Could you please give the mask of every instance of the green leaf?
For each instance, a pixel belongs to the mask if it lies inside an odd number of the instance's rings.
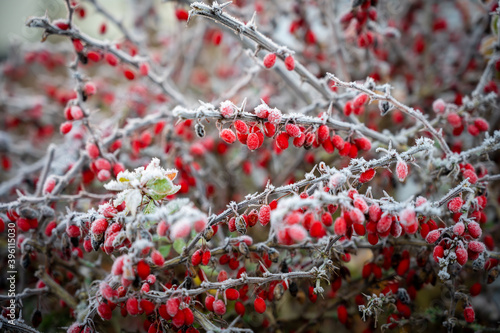
[[[171,245],[169,243],[168,245],[164,245],[159,247],[158,250],[162,255],[163,257],[167,257],[169,254],[171,249]]]
[[[174,250],[179,254],[181,254],[183,250],[186,245],[186,243],[183,239],[179,238],[180,239],[176,239],[173,244]]]
[[[153,200],[150,200],[146,207],[145,208],[143,212],[143,213],[147,215],[148,214],[153,214],[156,209],[156,206]]]
[[[165,196],[173,194],[177,192],[181,187],[175,185],[167,178],[162,178],[160,179],[153,179],[149,181],[146,185],[151,195],[155,200],[159,200],[164,198]]]

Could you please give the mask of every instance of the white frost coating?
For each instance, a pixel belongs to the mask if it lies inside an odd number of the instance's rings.
[[[126,212],[130,212],[135,216],[138,208],[141,204],[148,203],[148,197],[143,203],[144,195],[148,195],[155,200],[160,200],[168,195],[176,193],[180,189],[180,185],[175,185],[171,182],[177,176],[177,169],[163,169],[160,165],[160,160],[157,158],[153,158],[146,168],[142,167],[136,168],[133,172],[126,170],[119,173],[116,181],[111,181],[103,186],[110,191],[121,191],[117,194],[117,198],[113,202],[116,207],[125,201]]]
[[[132,246],[133,249],[139,253],[140,253],[145,249],[149,247],[153,247],[154,245],[153,243],[148,240],[144,239],[138,239],[136,240],[135,240]]]

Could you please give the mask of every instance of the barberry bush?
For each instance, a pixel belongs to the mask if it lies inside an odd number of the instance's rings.
[[[177,1],[131,1],[120,4],[132,15],[125,20],[102,0],[62,1],[59,16],[29,17],[25,26],[43,31],[41,43],[13,45],[1,66],[0,162],[1,302],[0,328],[8,332],[309,332],[398,330],[403,331],[491,331],[498,328],[499,219],[500,199],[498,82],[500,78],[500,10],[496,1],[286,1],[238,0],[232,3]]]

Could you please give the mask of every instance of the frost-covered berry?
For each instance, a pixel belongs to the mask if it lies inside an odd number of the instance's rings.
[[[257,117],[264,119],[267,118],[269,113],[270,109],[268,105],[264,103],[261,104],[254,108],[254,111]]]
[[[438,245],[434,248],[433,253],[433,257],[435,261],[435,262],[439,263],[439,258],[443,258],[444,256],[444,248],[442,246]]]
[[[253,151],[254,150],[258,149],[260,145],[260,141],[257,133],[250,133],[247,138],[247,145],[249,149]]]
[[[476,241],[470,241],[468,245],[468,249],[473,252],[480,253],[484,252],[485,250],[485,246],[482,242]]]
[[[60,130],[61,134],[65,135],[66,134],[70,132],[72,128],[73,127],[71,122],[68,121],[63,123],[60,126]]]
[[[448,202],[448,208],[451,212],[455,213],[459,212],[463,204],[463,202],[462,198],[458,197],[455,197]]]
[[[400,221],[405,230],[406,234],[415,234],[418,228],[418,222],[416,218],[416,214],[413,208],[405,208],[400,214]]]
[[[344,142],[343,138],[338,135],[334,135],[332,139],[332,143],[336,149],[340,150],[339,151],[343,149],[345,145],[345,140]]]
[[[96,87],[94,83],[92,82],[87,82],[86,84],[85,82],[84,89],[85,95],[88,96],[94,95],[96,92]]]
[[[103,169],[98,172],[97,177],[100,182],[104,182],[110,179],[111,178],[111,174],[109,170],[107,170]]]
[[[369,97],[367,94],[363,93],[355,97],[354,102],[353,100],[353,105],[355,109],[359,108],[368,102],[369,98]]]
[[[289,147],[289,143],[288,141],[290,136],[285,132],[281,132],[276,138],[276,143],[277,147],[283,150],[287,149]]]
[[[235,126],[236,131],[242,134],[247,134],[248,132],[248,127],[246,123],[240,120],[236,120],[234,123],[234,128]]]
[[[447,119],[451,126],[455,128],[459,128],[462,124],[462,120],[460,116],[456,113],[454,112],[450,112],[448,115]]]
[[[408,174],[408,167],[406,163],[402,160],[398,160],[396,167],[396,174],[399,180],[399,181],[403,182],[406,178]]]
[[[467,323],[471,323],[475,321],[475,313],[473,308],[469,304],[464,310],[464,316],[465,320]]]
[[[463,176],[464,178],[468,178],[470,183],[472,184],[476,184],[478,180],[478,177],[476,173],[472,170],[471,170],[468,169],[463,172]]]
[[[282,114],[280,110],[276,108],[274,108],[269,110],[267,118],[269,122],[274,124],[276,125],[280,123],[282,118]]]
[[[426,240],[429,244],[433,244],[437,241],[441,234],[441,231],[439,230],[431,230],[427,235]]]
[[[68,225],[66,229],[66,233],[67,233],[69,237],[73,238],[75,237],[79,237],[81,233],[80,229],[78,226],[74,225]]]
[[[84,116],[82,109],[78,106],[72,106],[70,109],[70,111],[71,115],[74,120],[79,120],[83,118]]]
[[[460,222],[459,222],[455,224],[453,228],[453,233],[459,236],[463,235],[463,234],[465,231],[465,227],[464,223]]]
[[[321,143],[329,139],[329,130],[328,126],[324,125],[322,125],[318,128],[317,133],[318,137],[318,141]]]
[[[213,304],[213,309],[214,313],[220,316],[224,315],[226,312],[226,307],[223,301],[221,300],[216,300]]]
[[[480,226],[477,222],[469,222],[467,225],[467,229],[469,233],[471,236],[472,237],[476,239],[481,237],[482,233],[482,230]]]
[[[162,237],[166,235],[168,228],[168,224],[164,221],[163,220],[159,222],[157,226],[157,234]]]
[[[392,224],[392,216],[390,215],[384,215],[378,220],[377,227],[377,231],[379,234],[383,234],[387,232],[391,228]]]
[[[87,153],[91,159],[95,159],[99,157],[99,150],[96,144],[89,142],[85,146]]]
[[[295,66],[295,61],[293,57],[293,56],[290,55],[286,57],[284,61],[285,67],[290,71],[294,70]]]
[[[422,205],[427,202],[427,199],[425,197],[419,196],[416,198],[415,205],[417,207],[418,207]]]
[[[443,99],[439,98],[440,99],[437,99],[433,102],[432,107],[433,111],[437,113],[444,113],[446,105],[446,104]]]
[[[234,116],[236,112],[236,109],[234,105],[231,101],[227,100],[220,103],[220,111],[221,115],[225,118],[230,118]]]
[[[336,235],[342,236],[346,234],[347,228],[345,220],[341,217],[339,217],[335,220],[334,225],[334,231]]]
[[[92,221],[91,230],[92,234],[97,235],[101,234],[105,232],[108,226],[108,223],[106,219],[102,218],[100,219],[98,219],[93,222]]]
[[[221,139],[227,143],[230,144],[234,143],[236,140],[236,136],[232,130],[226,128],[221,131],[220,134]]]
[[[263,62],[263,63],[266,68],[270,68],[273,67],[276,61],[276,54],[274,53],[269,53],[264,57]]]
[[[457,261],[462,267],[467,261],[468,257],[467,250],[464,250],[466,249],[462,247],[458,247],[455,251],[457,257]]]
[[[271,209],[269,205],[262,205],[259,211],[258,218],[258,219],[261,224],[261,225],[266,226],[270,221],[270,219]]]
[[[43,193],[51,193],[54,189],[56,184],[56,180],[52,177],[49,177],[45,182],[44,186],[43,187]]]
[[[97,311],[100,317],[105,320],[110,320],[112,316],[112,312],[111,309],[107,303],[100,303],[97,308]]]
[[[369,169],[364,172],[360,174],[359,179],[358,178],[359,183],[365,183],[371,180],[372,180],[375,175],[375,170],[373,169]]]
[[[139,315],[139,304],[138,300],[134,297],[131,297],[127,300],[126,305],[126,309],[129,315],[134,316],[136,316],[138,313]]]
[[[299,137],[300,137],[301,133],[302,133],[300,129],[297,125],[293,124],[287,124],[285,128],[285,129],[289,136],[294,138]]]
[[[180,300],[177,298],[169,298],[166,303],[166,305],[167,313],[172,317],[173,317],[179,312]]]
[[[153,250],[151,254],[151,258],[154,264],[158,266],[163,266],[163,265],[165,261],[163,255],[157,250]]]
[[[366,138],[363,137],[355,139],[355,145],[360,149],[365,151],[369,151],[371,148],[371,141]]]
[[[481,118],[476,118],[474,121],[474,125],[482,132],[484,132],[489,130],[489,125],[487,121],[485,119]]]

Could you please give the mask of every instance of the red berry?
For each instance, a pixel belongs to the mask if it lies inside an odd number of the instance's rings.
[[[114,66],[116,66],[118,63],[118,59],[114,54],[110,53],[106,53],[105,55],[105,59],[109,65]]]
[[[459,128],[462,124],[462,120],[460,116],[456,113],[454,112],[450,112],[448,115],[447,119],[451,126],[455,128]]]
[[[94,221],[91,226],[91,232],[96,235],[97,235],[101,234],[105,232],[108,226],[108,222],[106,219],[102,218]]]
[[[470,243],[469,241],[468,248],[469,250],[476,253],[480,253],[479,254],[485,251],[485,246],[482,242],[476,241],[471,241]]]
[[[228,129],[223,129],[219,134],[222,140],[229,144],[231,144],[235,142],[236,138],[236,136],[232,130]]]
[[[369,169],[367,170],[361,174],[360,173],[359,180],[358,178],[359,183],[365,183],[371,180],[372,180],[375,175],[375,170],[373,169]]]
[[[359,108],[368,102],[369,98],[369,97],[367,94],[363,93],[355,97],[354,101],[353,102],[353,106],[355,109]]]
[[[123,72],[124,76],[129,80],[134,80],[135,78],[135,74],[133,70],[129,69],[125,69]]]
[[[68,225],[66,229],[66,233],[67,233],[69,237],[73,238],[75,237],[79,237],[81,233],[79,227],[75,225]]]
[[[206,266],[207,265],[209,264],[211,256],[211,252],[208,250],[206,251],[204,251],[202,257],[202,264]]]
[[[101,55],[97,52],[93,51],[89,51],[87,54],[88,59],[94,62],[99,62],[101,59]]]
[[[242,316],[244,315],[246,310],[244,304],[240,302],[236,302],[235,305],[235,310],[238,315]]]
[[[177,298],[169,298],[166,303],[166,309],[168,314],[172,317],[173,317],[179,312],[180,300]]]
[[[213,304],[213,309],[214,313],[220,316],[224,315],[226,312],[226,307],[223,301],[221,300],[216,300]]]
[[[466,322],[471,323],[475,321],[475,313],[473,308],[471,307],[473,306],[467,306],[464,310],[464,317]]]
[[[471,286],[470,291],[471,296],[476,296],[480,294],[481,292],[482,287],[480,283],[478,281]]]
[[[259,221],[263,226],[267,225],[270,221],[271,209],[269,205],[264,205],[262,206],[261,207],[258,216]]]
[[[273,67],[276,61],[276,54],[274,53],[269,53],[264,57],[263,62],[263,63],[266,68],[270,68]]]
[[[287,69],[287,70],[292,71],[295,67],[295,61],[293,57],[293,56],[290,55],[286,57],[284,62]]]
[[[290,137],[297,138],[295,137],[300,137],[301,133],[302,133],[300,129],[297,125],[291,124],[287,124],[285,128],[287,133]]]
[[[338,318],[341,323],[345,325],[347,323],[348,317],[348,313],[345,305],[342,304],[338,306],[337,311]]]
[[[396,169],[396,174],[399,180],[399,181],[403,182],[406,178],[408,174],[408,167],[405,161],[400,160],[397,162]]]
[[[129,315],[134,316],[138,314],[139,314],[139,305],[138,301],[135,297],[131,297],[127,300],[126,305],[126,309]]]
[[[260,144],[259,136],[255,133],[250,133],[247,138],[247,142],[246,143],[248,147],[251,151],[255,150],[259,148]]]
[[[256,312],[260,314],[264,313],[266,309],[266,305],[265,301],[261,297],[257,297],[254,302],[254,307]]]
[[[137,270],[138,276],[142,279],[140,280],[145,280],[150,273],[150,266],[144,261],[142,260],[137,263]]]
[[[289,141],[288,143],[289,138],[289,134],[285,132],[281,132],[277,137],[276,139],[276,143],[277,147],[283,150],[287,149],[289,145]]]
[[[467,251],[462,247],[458,247],[455,251],[457,257],[457,261],[462,267],[467,262],[468,256]]]
[[[194,315],[191,309],[190,308],[186,308],[183,310],[184,316],[184,324],[187,326],[189,326],[193,324],[194,322]]]
[[[318,137],[318,141],[321,143],[329,139],[329,130],[328,126],[324,125],[322,125],[318,128],[317,133]]]
[[[185,321],[185,318],[184,311],[177,311],[177,312],[174,317],[173,315],[172,322],[172,324],[177,328],[179,328],[184,325]],[[168,309],[168,306],[167,307]]]
[[[433,257],[436,262],[439,263],[439,258],[443,258],[444,256],[444,248],[442,246],[438,245],[434,247],[433,253]]]
[[[154,264],[158,266],[163,266],[163,265],[165,261],[163,256],[157,249],[153,250],[151,254],[151,258]]]
[[[187,21],[189,17],[189,14],[187,10],[181,8],[177,8],[175,11],[175,14],[178,20],[181,21]]]
[[[211,295],[210,295],[205,298],[205,305],[206,309],[210,311],[214,311],[214,305],[215,297]]]
[[[106,303],[100,303],[97,308],[97,311],[100,317],[105,320],[110,320],[112,316],[112,311],[108,304]]]
[[[200,264],[202,260],[203,255],[202,254],[201,250],[198,250],[194,252],[191,258],[191,262],[193,266],[196,266]]]
[[[482,231],[482,230],[479,224],[475,222],[469,222],[467,226],[467,229],[469,233],[471,236],[472,237],[476,239],[480,237],[481,237]]]
[[[235,300],[239,298],[240,296],[239,292],[235,289],[234,288],[230,288],[225,291],[226,298],[229,300]]]
[[[149,64],[147,63],[141,63],[139,67],[139,71],[142,77],[143,76],[148,76],[149,72]]]
[[[65,122],[60,125],[60,130],[61,134],[65,135],[66,134],[70,132],[72,128],[72,123],[70,122]]]

